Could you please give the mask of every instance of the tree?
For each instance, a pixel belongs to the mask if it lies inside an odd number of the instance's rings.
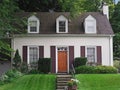
[[[36,1],[32,0],[19,0],[16,2],[18,2],[20,9],[21,9],[28,12],[33,12],[38,11],[43,12],[47,12],[51,9],[53,9],[55,11],[60,11],[60,5],[57,4],[59,4],[58,1],[60,0],[34,0]]]
[[[120,59],[120,3],[119,1],[115,7],[112,18],[110,20],[113,30],[115,34],[114,38],[113,39],[113,43],[114,57],[115,57]]]
[[[30,12],[38,11],[47,12],[52,9],[52,10],[57,11],[71,12],[72,15],[77,15],[78,13],[87,12],[98,11],[100,6],[101,6],[102,1],[105,1],[108,5],[109,3],[110,8],[110,13],[112,13],[111,11],[113,11],[113,7],[114,5],[113,0],[35,0],[37,1],[31,0],[18,0],[18,2],[20,9]]]
[[[116,33],[120,32],[120,3],[119,1],[115,7],[113,14],[113,15],[110,21],[113,29],[115,33]]]
[[[12,50],[10,47],[10,40],[7,39],[11,36],[9,35],[13,34],[15,32],[21,31],[19,30],[21,29],[16,27],[22,27],[23,23],[23,22],[19,17],[18,19],[15,15],[15,13],[20,11],[18,6],[17,5],[16,1],[14,0],[1,0],[0,3],[0,61],[1,59],[4,60],[6,59],[6,55],[8,57],[10,57],[10,53]]]
[[[17,48],[15,55],[13,59],[13,65],[15,69],[20,70],[21,62],[21,57],[20,57],[18,49]]]

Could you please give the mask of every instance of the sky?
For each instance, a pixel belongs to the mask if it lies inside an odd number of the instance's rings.
[[[118,1],[120,1],[120,0],[116,0],[115,1],[116,4]]]

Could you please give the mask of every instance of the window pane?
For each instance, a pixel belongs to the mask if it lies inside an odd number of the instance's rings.
[[[29,50],[29,52],[30,64],[34,62],[37,62],[38,60],[38,48],[36,47],[30,47]]]
[[[66,25],[65,21],[59,21],[59,32],[65,32],[65,23]]]
[[[94,21],[90,20],[88,21],[87,22],[87,32],[91,32],[91,33],[95,31],[94,26]]]
[[[37,21],[30,21],[30,32],[36,32],[37,30]]]
[[[88,62],[95,62],[95,48],[90,48],[92,47],[88,48],[87,49],[87,56]]]

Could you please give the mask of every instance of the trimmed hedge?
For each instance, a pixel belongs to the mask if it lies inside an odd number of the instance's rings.
[[[88,58],[82,57],[77,57],[76,59],[75,57],[74,63],[74,67],[78,67],[84,65],[86,65],[87,59]]]
[[[44,73],[49,73],[51,70],[51,58],[40,58],[38,62],[38,71]]]
[[[114,73],[118,73],[118,72],[117,68],[110,66],[80,66],[76,68],[75,67],[76,73],[77,74],[81,74],[79,73],[84,74],[103,74],[112,73],[110,74]]]

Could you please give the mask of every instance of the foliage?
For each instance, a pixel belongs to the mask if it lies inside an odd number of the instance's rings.
[[[113,46],[114,58],[117,57],[115,58],[120,58],[120,32],[118,33],[116,33],[113,39]]]
[[[76,73],[77,74],[83,73],[87,74],[91,74],[98,73],[102,74],[111,73],[117,73],[118,72],[117,68],[110,66],[80,66],[76,68],[75,67]]]
[[[115,33],[119,33],[120,31],[120,3],[119,1],[115,7],[112,17],[110,21],[113,29]]]
[[[81,82],[78,86],[79,89],[77,90],[119,90],[120,80],[120,74],[80,74],[76,75],[76,78]]]
[[[75,85],[76,85],[76,87],[79,82],[79,80],[75,79],[71,79],[71,80],[67,82],[67,84],[70,88],[71,87]]]
[[[38,71],[41,72],[45,73],[49,73],[51,69],[51,59],[49,58],[40,58],[38,62]]]
[[[43,74],[39,75],[41,74],[35,74],[33,75],[25,75],[17,79],[16,79],[12,82],[2,86],[0,86],[0,90],[55,90],[56,88],[56,75],[52,75],[48,74],[50,75]]]
[[[113,48],[114,54],[114,58],[120,58],[120,8],[119,10],[120,6],[120,2],[119,1],[115,7],[112,17],[110,20],[113,30],[116,34],[115,35],[113,39]]]
[[[35,69],[30,70],[28,73],[31,74],[39,74],[39,71]]]
[[[74,63],[74,67],[76,67],[81,66],[86,64],[87,60],[87,58],[81,57],[77,57],[76,59],[75,57]]]
[[[28,73],[28,65],[26,63],[22,62],[20,66],[20,71],[23,73]]]
[[[6,39],[0,39],[0,60],[10,60],[11,54],[10,52],[14,51],[11,49],[9,44],[8,44]]]
[[[17,5],[16,0],[1,0],[0,3],[0,52],[1,56],[0,58],[3,60],[5,60],[7,56],[9,58],[11,53],[9,53],[13,50],[10,49],[10,40],[9,36],[10,38],[11,36],[14,32],[17,32],[21,30],[21,26],[22,28],[24,24],[25,24],[23,20],[22,19],[15,16],[17,14],[14,14],[20,11],[18,6]],[[9,41],[5,42],[4,39],[8,39]]]
[[[13,65],[15,69],[20,70],[21,62],[21,57],[20,57],[18,49],[17,48],[15,55],[13,59]]]
[[[59,0],[59,2],[62,8],[62,11],[67,11],[71,12],[72,15],[77,15],[83,12],[92,12],[99,11],[101,7],[102,3],[102,0],[63,0]],[[114,6],[113,1],[114,0],[103,0],[105,2],[108,4],[109,4],[110,8],[110,12],[111,10],[110,14],[110,16],[113,11]]]
[[[60,11],[60,6],[58,2],[60,0],[36,0],[34,3],[34,0],[18,0],[17,2],[20,8],[21,9],[28,12],[35,12],[36,11],[47,12],[51,9],[53,9],[55,11]]]
[[[112,13],[114,6],[113,0],[36,0],[36,2],[33,1],[35,0],[18,0],[17,2],[20,8],[20,9],[24,10],[28,12],[40,11],[44,12],[48,12],[49,10],[60,11],[58,12],[62,11],[67,12],[71,12],[71,15],[75,15],[79,14],[83,12],[86,12],[99,11],[102,1],[103,1],[109,4],[110,8],[110,13]]]
[[[116,67],[120,73],[120,61],[116,60],[114,60],[114,67]]]
[[[4,84],[10,82],[12,82],[14,79],[19,77],[22,76],[22,73],[16,70],[10,70],[8,71],[4,74],[1,76],[1,80],[3,83]]]

